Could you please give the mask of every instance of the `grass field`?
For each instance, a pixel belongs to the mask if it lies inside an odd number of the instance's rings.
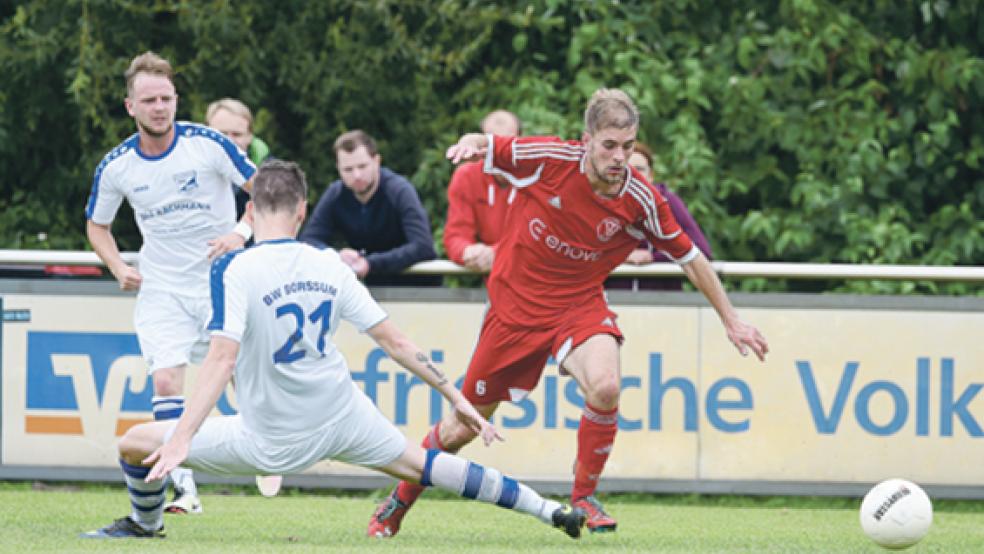
[[[0,551],[7,553],[40,552],[178,552],[186,553],[239,552],[420,552],[429,554],[483,552],[687,552],[778,552],[881,552],[859,531],[856,499],[827,499],[615,495],[604,497],[607,509],[620,521],[617,534],[586,535],[577,542],[529,517],[486,505],[435,495],[420,502],[408,516],[401,534],[389,540],[371,540],[364,537],[367,520],[382,493],[334,496],[289,490],[270,500],[249,491],[208,488],[203,491],[204,514],[200,516],[166,516],[167,540],[107,541],[78,539],[79,532],[99,527],[128,512],[128,501],[121,486],[44,486],[28,483],[0,483]],[[938,502],[930,534],[909,552],[984,552],[984,502]]]

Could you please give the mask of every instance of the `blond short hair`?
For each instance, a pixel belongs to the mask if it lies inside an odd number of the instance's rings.
[[[136,76],[141,73],[146,73],[165,77],[173,83],[173,77],[174,73],[171,65],[166,59],[151,51],[148,51],[139,55],[132,59],[128,68],[124,74],[128,94],[132,94],[133,84]]]
[[[205,118],[207,124],[210,124],[213,117],[219,110],[226,110],[233,114],[244,118],[247,122],[248,132],[253,133],[253,116],[251,111],[247,105],[238,99],[227,97],[210,103],[207,108]]]
[[[631,98],[620,89],[601,88],[594,93],[589,101],[584,115],[585,131],[589,134],[593,134],[600,130],[610,128],[623,129],[638,127],[640,118],[639,112]]]

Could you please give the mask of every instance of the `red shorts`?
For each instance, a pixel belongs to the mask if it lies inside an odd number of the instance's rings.
[[[475,405],[485,405],[505,400],[519,401],[535,388],[551,353],[560,365],[572,350],[594,335],[607,334],[622,342],[623,336],[616,323],[616,314],[610,310],[603,297],[600,295],[573,309],[555,326],[544,328],[533,323],[520,327],[506,324],[498,317],[495,308],[490,308],[484,319],[478,343],[469,365],[462,387],[463,395]]]

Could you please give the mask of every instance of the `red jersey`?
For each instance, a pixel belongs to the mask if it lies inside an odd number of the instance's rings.
[[[621,192],[615,197],[603,197],[593,190],[586,174],[586,149],[580,141],[564,141],[555,137],[503,137],[491,136],[483,168],[486,173],[506,175],[519,190],[507,217],[488,284],[490,301],[503,320],[514,325],[550,325],[560,319],[566,311],[581,304],[590,296],[603,293],[602,282],[644,238],[681,264],[689,261],[700,252],[677,223],[666,200],[639,174],[627,166]]]
[[[507,185],[501,185],[490,175],[483,173],[481,162],[465,163],[457,168],[451,180],[448,191],[449,204],[443,242],[449,258],[460,265],[464,265],[463,252],[466,247],[478,242],[490,245],[497,243],[500,237],[508,208],[516,193],[516,189]]]

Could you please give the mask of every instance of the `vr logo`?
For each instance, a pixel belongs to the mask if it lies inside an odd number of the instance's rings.
[[[148,414],[153,390],[134,334],[94,333],[28,332],[27,386],[25,432],[30,433],[79,434],[95,440],[110,440],[135,424],[149,419]],[[123,413],[129,413],[134,417],[120,418]]]

